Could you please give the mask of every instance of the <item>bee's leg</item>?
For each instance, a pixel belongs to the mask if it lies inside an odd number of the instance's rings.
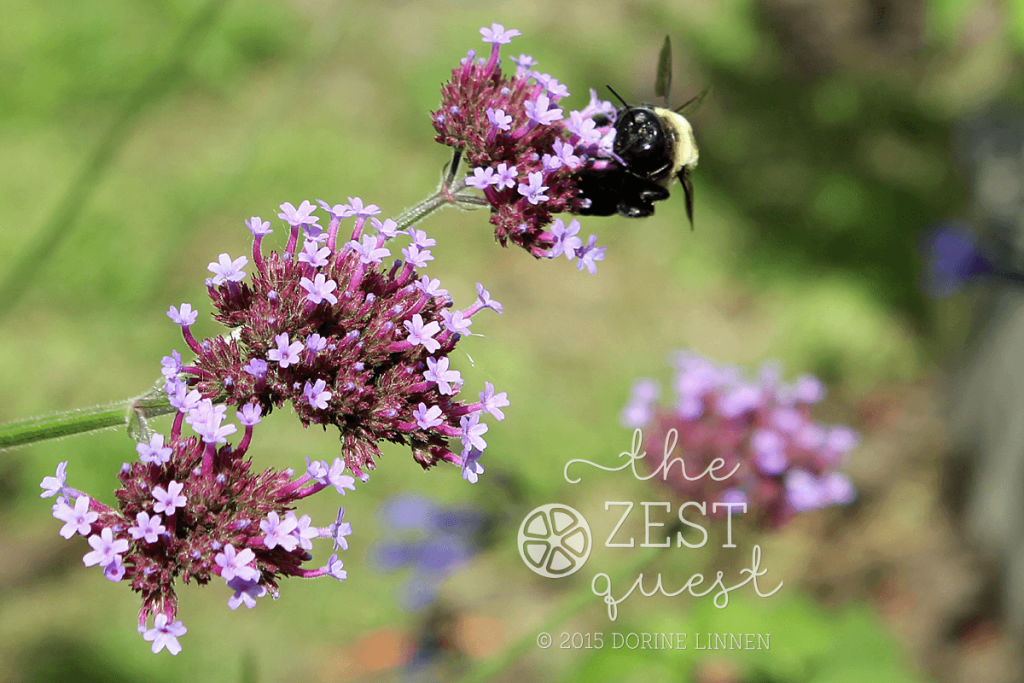
[[[643,202],[651,203],[667,199],[670,195],[669,190],[657,183],[650,181],[637,181],[644,184],[639,188],[637,193]]]
[[[642,202],[635,198],[633,200],[623,201],[618,204],[617,211],[620,215],[629,218],[642,218],[650,216],[654,213],[654,204]]]
[[[693,217],[694,194],[692,182],[689,176],[689,167],[684,167],[677,176],[683,186],[685,197],[687,215],[691,224],[691,232],[694,228]]]
[[[623,216],[631,218],[639,218],[654,215],[654,202],[663,200],[669,197],[669,191],[659,183],[632,175],[627,175],[625,185],[618,206],[618,213]]]

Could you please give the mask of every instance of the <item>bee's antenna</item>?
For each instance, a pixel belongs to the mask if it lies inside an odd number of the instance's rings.
[[[630,106],[610,85],[606,85],[609,91],[611,91],[614,96],[625,106],[623,107],[629,108]]]

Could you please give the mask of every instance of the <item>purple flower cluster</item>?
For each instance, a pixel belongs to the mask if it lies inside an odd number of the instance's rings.
[[[710,502],[747,503],[757,523],[769,529],[784,525],[795,513],[852,501],[857,494],[847,476],[838,470],[849,452],[859,444],[859,436],[847,426],[826,426],[813,421],[810,408],[824,398],[825,386],[815,376],[802,375],[791,384],[781,382],[781,372],[776,363],[764,363],[757,382],[749,382],[736,367],[719,365],[694,353],[678,353],[673,362],[677,376],[672,380],[675,397],[670,407],[658,406],[660,388],[657,382],[645,378],[633,383],[629,404],[620,416],[624,426],[647,429],[645,462],[681,496]],[[710,475],[697,478],[718,458],[725,462],[716,482]],[[682,458],[688,478],[674,460]]]
[[[266,414],[289,401],[304,425],[334,425],[340,432],[343,466],[365,482],[380,453],[377,443],[384,440],[411,446],[414,457],[425,469],[441,460],[472,469],[486,445],[482,435],[489,427],[480,421],[485,412],[501,420],[508,399],[488,384],[479,401],[467,404],[457,400],[464,379],[450,364],[449,354],[470,330],[474,315],[486,307],[501,312],[502,306],[478,283],[478,301],[464,310],[453,310],[451,298],[436,279],[417,273],[433,258],[429,249],[437,243],[420,230],[398,231],[394,220],[377,220],[378,207],[349,197],[349,203],[332,206],[320,201],[331,220],[323,229],[311,203],[283,204],[278,216],[291,227],[285,252],[264,254],[261,241],[270,231],[270,223],[255,217],[246,222],[254,237],[251,278],[246,282],[246,257],[232,259],[225,254],[209,266],[208,292],[216,310],[214,318],[233,330],[231,334],[197,341],[190,332],[198,314],[187,304],[169,309],[168,316],[182,327],[185,340],[197,358],[185,366],[176,352],[162,361],[171,405],[181,406],[193,396],[242,407],[255,405]],[[382,262],[391,255],[390,241],[402,235],[411,239],[401,250],[403,258],[386,267]],[[355,218],[348,239],[338,232],[343,219]],[[461,447],[452,448],[449,439],[461,439]],[[363,234],[368,223],[376,234]]]
[[[490,28],[482,28],[483,42],[491,44],[490,56],[478,59],[472,50],[453,71],[451,80],[443,85],[441,107],[431,114],[438,141],[459,151],[473,169],[464,185],[482,190],[491,207],[496,239],[504,246],[510,241],[530,251],[534,256],[550,258],[563,254],[571,260],[580,257],[579,269],[594,272],[596,261],[604,258],[604,248],[596,248],[594,235],[585,246],[579,238],[566,240],[560,233],[545,230],[553,221],[552,214],[576,211],[583,206],[575,177],[579,170],[610,164],[616,108],[608,102],[600,100],[592,89],[590,103],[582,111],[570,111],[567,117],[558,102],[569,96],[568,88],[549,75],[530,69],[537,63],[526,54],[513,59],[517,71],[509,77],[501,73],[500,46],[521,33],[494,23]]]
[[[187,632],[177,617],[176,580],[206,584],[218,574],[234,594],[228,599],[229,608],[255,607],[256,599],[269,593],[277,599],[280,578],[329,576],[343,581],[347,574],[336,550],[346,548],[351,526],[343,521],[344,507],[332,525],[314,528],[308,515],[297,516],[293,510],[295,502],[333,486],[341,494],[354,489],[354,478],[344,474],[345,466],[340,457],[332,463],[307,461],[306,473],[293,479],[293,470],[255,472],[246,456],[255,426],[262,420],[259,404],[248,404],[235,414],[245,431],[237,448],[227,443],[226,436],[237,431],[236,425],[224,423],[226,409],[192,391],[180,402],[168,441],[159,433],[137,447],[139,461],[122,465],[114,509],[66,485],[66,462],[59,465],[55,476],[43,478],[41,498],[57,496],[52,515],[65,524],[59,533],[68,540],[77,534],[86,537],[92,550],[82,558],[87,567],[98,565],[110,581],[126,580],[143,597],[137,626],[155,654],[165,648],[174,655],[182,649],[177,639]],[[313,539],[333,539],[335,554],[321,567],[303,568],[312,558]],[[184,438],[181,431],[186,422],[200,437]],[[147,628],[148,617],[153,616],[153,627]]]

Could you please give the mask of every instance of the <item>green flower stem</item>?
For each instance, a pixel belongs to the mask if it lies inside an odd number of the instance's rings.
[[[132,401],[120,402],[16,421],[0,426],[0,449],[10,449],[41,441],[123,425],[127,424],[126,415]]]
[[[445,187],[438,191],[438,192],[410,208],[394,219],[397,224],[397,230],[403,230],[417,223],[444,206],[455,202]]]
[[[397,230],[403,230],[417,223],[436,211],[448,205],[454,205],[468,209],[474,209],[490,205],[487,201],[481,197],[458,193],[466,187],[465,181],[460,178],[458,173],[461,157],[461,150],[455,150],[452,161],[446,168],[446,176],[437,192],[404,212],[394,219],[397,224]]]
[[[410,208],[394,219],[397,224],[397,230],[403,230],[419,222],[436,211],[448,205],[453,205],[468,209],[475,209],[490,205],[485,199],[475,196],[455,193],[446,188],[442,188],[438,192]]]
[[[146,418],[174,412],[163,392],[151,391],[141,396],[113,403],[11,422],[0,426],[0,450],[12,449],[41,441],[97,431],[114,427],[126,427],[131,435],[137,438],[148,434]]]
[[[590,581],[580,587],[568,598],[564,607],[543,623],[539,629],[527,633],[518,641],[499,654],[475,667],[456,683],[482,683],[492,678],[517,661],[533,648],[537,648],[537,638],[539,633],[551,633],[567,620],[587,606],[599,604],[604,608],[604,603],[593,594]],[[638,553],[632,562],[610,575],[613,586],[618,585],[625,579],[635,575],[661,555],[664,548],[655,548],[642,553]],[[669,536],[673,535],[674,531],[670,529]]]

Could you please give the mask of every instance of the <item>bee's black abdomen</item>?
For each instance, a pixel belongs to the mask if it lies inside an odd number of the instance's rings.
[[[668,187],[676,177],[680,180],[685,195],[687,215],[693,227],[693,187],[688,174],[697,163],[698,152],[691,125],[680,113],[681,109],[671,110],[668,104],[668,95],[671,78],[671,53],[670,42],[667,36],[659,60],[656,94],[665,98],[665,107],[658,107],[648,104],[630,105],[609,85],[608,89],[624,105],[615,112],[613,149],[598,152],[594,165],[608,166],[600,169],[588,168],[576,173],[575,180],[586,208],[576,209],[579,214],[605,216],[617,214],[630,218],[639,218],[654,215],[654,203],[669,198]],[[703,94],[691,102],[703,98]]]
[[[616,214],[619,201],[623,191],[623,173],[618,169],[605,169],[601,170],[586,170],[579,172],[576,176],[576,184],[580,191],[580,197],[590,201],[589,206],[579,210],[579,214],[586,215],[608,216]]]
[[[580,196],[590,200],[590,206],[579,210],[580,215],[609,216],[615,214],[630,218],[648,217],[654,213],[653,202],[663,200],[669,197],[669,191],[658,183],[634,175],[624,170],[617,169],[586,170],[577,174],[577,185],[580,190]]]

